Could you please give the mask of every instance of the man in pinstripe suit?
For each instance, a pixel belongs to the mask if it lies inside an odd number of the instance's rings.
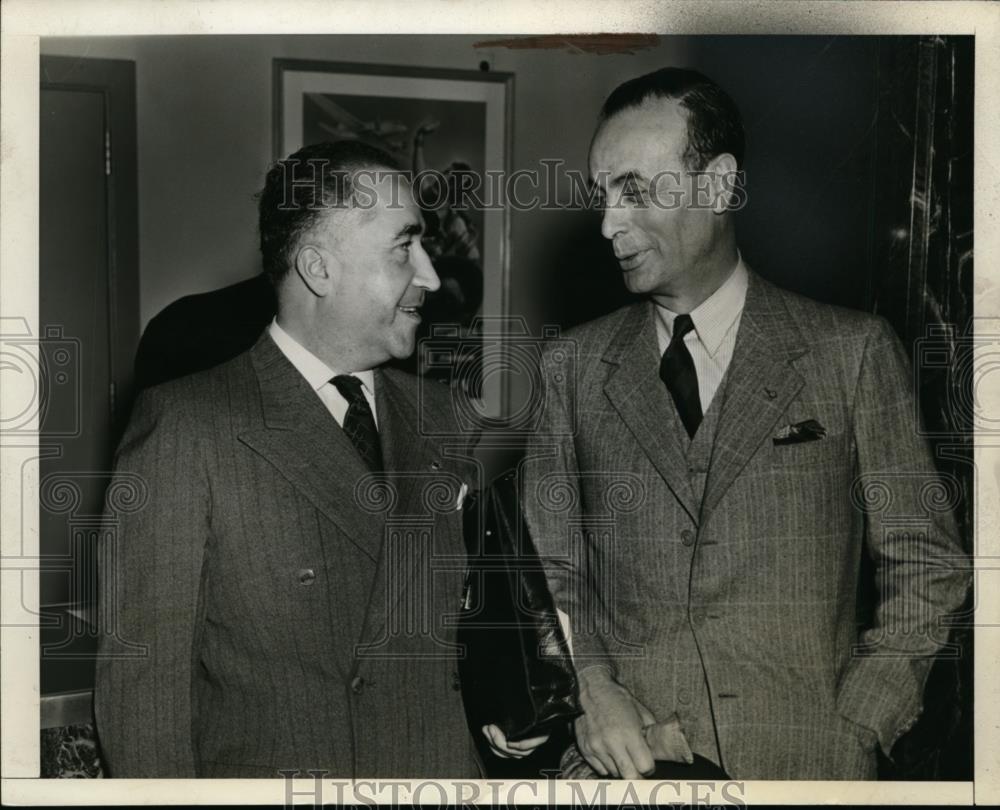
[[[467,777],[479,774],[458,688],[453,622],[462,586],[464,554],[460,505],[474,470],[420,431],[430,424],[434,436],[457,434],[448,389],[382,366],[412,353],[423,296],[440,285],[421,243],[421,213],[388,155],[357,142],[309,146],[270,169],[259,203],[263,263],[277,290],[278,316],[249,351],[220,366],[143,391],[117,457],[117,472],[137,474],[146,481],[146,506],[117,523],[109,516],[104,549],[102,623],[106,631],[98,665],[95,710],[105,760],[113,777],[272,777],[312,769],[343,777]]]
[[[948,501],[957,494],[939,478],[918,430],[905,352],[887,324],[877,317],[820,304],[774,287],[747,268],[738,251],[731,210],[740,191],[732,182],[743,158],[743,131],[736,105],[718,86],[697,72],[668,68],[624,83],[607,99],[590,149],[590,172],[603,201],[602,233],[612,242],[627,288],[647,299],[569,332],[578,356],[567,367],[564,345],[544,353],[545,417],[525,463],[525,508],[560,606],[570,617],[584,713],[575,726],[578,753],[593,772],[631,778],[650,773],[656,760],[674,761],[678,777],[698,758],[738,779],[870,779],[876,776],[876,747],[887,755],[920,714],[927,670],[947,637],[939,621],[962,602],[968,580]],[[872,556],[882,590],[872,624],[858,632],[855,605],[862,549]]]

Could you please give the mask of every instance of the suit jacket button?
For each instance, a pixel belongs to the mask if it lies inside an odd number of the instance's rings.
[[[677,695],[677,699],[679,703],[684,704],[689,704],[691,701],[691,695],[689,690],[683,688],[678,691]]]
[[[686,546],[690,546],[694,544],[695,540],[695,534],[691,529],[686,529],[681,532],[681,539],[682,543]]]
[[[312,569],[305,568],[299,570],[297,573],[297,578],[300,585],[306,586],[311,585],[315,582],[316,576]]]
[[[351,690],[356,694],[360,695],[364,691],[365,681],[361,676],[357,676],[351,681],[350,686]]]

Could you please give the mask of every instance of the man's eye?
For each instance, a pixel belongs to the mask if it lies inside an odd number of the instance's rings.
[[[637,199],[643,196],[644,190],[637,177],[633,175],[628,175],[624,180],[621,187],[623,196],[630,199]]]

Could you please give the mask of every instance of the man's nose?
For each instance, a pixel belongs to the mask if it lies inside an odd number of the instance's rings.
[[[428,255],[420,242],[415,241],[412,250],[412,261],[416,270],[412,284],[432,293],[441,287],[439,278]]]
[[[622,208],[609,202],[604,208],[602,212],[601,230],[602,234],[606,239],[613,240],[616,236],[624,231],[626,227],[626,222]]]

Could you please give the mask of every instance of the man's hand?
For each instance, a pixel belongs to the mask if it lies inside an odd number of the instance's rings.
[[[644,737],[655,759],[665,761],[693,763],[693,753],[684,734],[678,717],[675,713],[665,721],[658,722],[643,728]]]
[[[652,772],[654,768],[653,755],[643,733],[644,728],[656,724],[653,715],[624,688],[613,679],[609,670],[601,665],[583,669],[579,674],[580,700],[584,713],[575,723],[577,745],[588,763],[601,775],[635,779]]]
[[[492,724],[481,728],[495,754],[503,758],[514,758],[519,759],[529,755],[538,747],[549,739],[549,735],[531,738],[515,742],[508,742],[503,732],[498,726]]]

